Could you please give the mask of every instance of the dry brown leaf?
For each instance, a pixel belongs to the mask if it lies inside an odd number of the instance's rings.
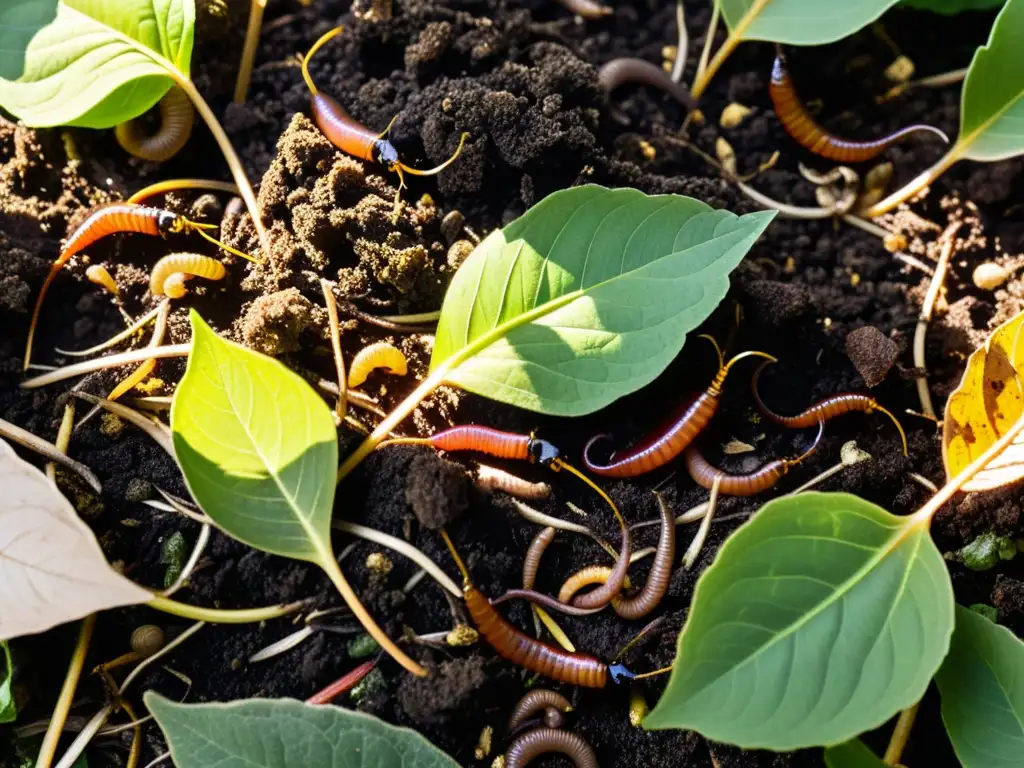
[[[77,515],[71,505],[41,471],[19,458],[7,442],[0,440],[0,485],[4,490],[0,508],[0,593],[3,597],[0,613],[0,640],[37,633],[97,611],[125,605],[144,603],[153,599],[153,594],[115,572],[108,564],[91,530]]]
[[[1024,415],[1024,383],[1018,373],[1024,365],[1024,312],[994,330],[986,343],[969,357],[962,380],[947,402],[943,422],[943,459],[948,479],[952,478],[991,447],[1002,436],[1009,432]],[[965,491],[981,491],[999,487],[1024,478],[1024,437],[1019,437],[961,488]]]

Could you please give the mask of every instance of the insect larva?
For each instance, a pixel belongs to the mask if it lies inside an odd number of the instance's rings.
[[[102,287],[116,297],[120,296],[119,287],[107,269],[102,265],[97,264],[89,267],[85,273],[87,279],[91,282]]]
[[[584,18],[593,20],[602,18],[613,13],[613,9],[592,0],[560,0],[561,4],[571,12]]]
[[[407,361],[405,356],[397,347],[385,342],[378,342],[363,348],[354,357],[349,368],[348,379],[348,386],[352,388],[357,387],[365,382],[371,371],[377,368],[386,368],[394,375],[404,376],[407,372]]]
[[[441,172],[457,159],[469,134],[464,132],[461,136],[458,147],[449,159],[430,170],[417,170],[406,165],[399,160],[398,153],[393,144],[384,137],[390,129],[390,125],[383,132],[378,134],[357,121],[332,97],[318,91],[308,71],[309,60],[324,44],[344,30],[340,26],[329,31],[316,41],[302,60],[302,74],[311,95],[310,102],[314,122],[329,141],[340,150],[356,158],[385,165],[389,171],[398,173],[400,184],[395,200],[397,205],[401,189],[405,187],[404,173],[421,176],[432,176]]]
[[[936,135],[948,144],[949,138],[940,130],[931,126],[920,124],[903,128],[885,137],[869,141],[853,141],[832,135],[812,118],[799,98],[785,64],[785,59],[780,50],[774,59],[769,91],[775,111],[787,133],[795,139],[799,144],[815,154],[842,163],[854,163],[866,161],[879,155],[890,145],[899,141],[912,133],[923,131]]]
[[[543,710],[550,708],[566,713],[571,712],[573,708],[568,700],[560,694],[549,689],[537,688],[526,693],[515,706],[509,719],[507,730],[511,732],[522,723]]]
[[[599,768],[596,755],[588,743],[576,734],[562,730],[547,728],[536,728],[519,737],[509,746],[505,758],[505,768],[522,768],[541,755],[552,752],[564,754],[572,760],[576,768]]]
[[[601,67],[598,76],[598,83],[605,92],[609,94],[620,86],[629,83],[640,83],[654,87],[670,95],[680,104],[689,110],[695,110],[698,106],[687,88],[673,80],[670,75],[661,68],[645,60],[636,58],[619,58],[610,61]]]
[[[184,294],[184,284],[177,278],[168,286],[167,280],[177,274],[201,277],[211,280],[222,280],[227,273],[223,263],[216,259],[195,253],[180,252],[170,254],[160,259],[154,266],[150,275],[150,293],[155,296],[167,295],[174,299]],[[171,292],[166,291],[166,287],[171,287]],[[172,293],[180,293],[174,297]]]
[[[591,565],[583,568],[570,576],[563,584],[558,593],[558,600],[564,603],[568,603],[576,593],[587,586],[606,583],[612,572],[612,567],[601,565]]]
[[[63,266],[73,256],[104,237],[121,232],[133,232],[157,236],[172,234],[194,232],[232,254],[251,260],[250,256],[220,242],[203,230],[217,228],[212,224],[202,224],[191,221],[185,217],[162,209],[126,203],[115,203],[100,208],[92,213],[68,238],[61,252],[44,281],[34,307],[27,338],[24,365],[25,370],[29,368],[34,335],[44,299],[50,286]]]
[[[541,530],[532,540],[524,560],[522,574],[522,582],[523,588],[528,590],[533,588],[540,562],[544,552],[554,539],[556,531],[553,527],[548,526]]]
[[[700,336],[714,344],[719,360],[719,369],[714,379],[705,391],[688,405],[679,417],[674,420],[666,430],[658,432],[642,441],[620,458],[616,458],[605,465],[596,464],[588,458],[593,444],[607,436],[598,435],[591,439],[584,448],[583,462],[587,469],[598,475],[621,478],[637,476],[655,470],[677,457],[694,439],[707,424],[717,409],[720,393],[726,377],[734,364],[743,358],[757,356],[775,362],[775,358],[762,352],[754,351],[743,352],[725,363],[717,344],[710,336]]]
[[[531,482],[499,469],[484,465],[479,465],[475,484],[480,488],[490,492],[497,490],[525,500],[539,500],[548,498],[551,494],[551,486],[543,482]]]
[[[758,384],[761,373],[768,364],[767,362],[758,367],[751,381],[751,391],[757,407],[765,417],[787,428],[800,429],[812,427],[820,421],[826,421],[853,411],[868,413],[876,411],[884,414],[895,424],[900,436],[904,455],[908,455],[908,445],[906,435],[900,423],[892,413],[881,405],[872,396],[856,393],[841,393],[830,396],[812,405],[800,413],[793,416],[782,416],[770,410],[763,402],[759,394]]]
[[[601,688],[606,686],[609,675],[616,681],[633,676],[622,664],[607,665],[592,655],[580,653],[570,653],[528,636],[514,627],[496,611],[484,595],[470,583],[468,571],[443,528],[442,535],[463,577],[464,598],[472,620],[480,634],[502,657],[526,669],[556,680],[584,687]]]
[[[190,136],[194,119],[194,110],[188,97],[180,87],[172,86],[158,103],[160,115],[160,125],[155,134],[147,136],[139,119],[135,119],[119,124],[115,129],[115,136],[121,147],[131,154],[142,159],[154,162],[163,162],[172,158],[184,147]]]
[[[771,461],[752,473],[743,475],[734,475],[726,473],[710,464],[694,446],[688,447],[684,454],[684,459],[688,473],[697,484],[709,490],[713,488],[716,478],[721,477],[719,493],[736,496],[748,496],[755,495],[771,488],[786,474],[791,467],[801,462],[815,452],[823,434],[824,421],[819,421],[819,433],[813,444],[805,453],[794,459],[784,459]]]

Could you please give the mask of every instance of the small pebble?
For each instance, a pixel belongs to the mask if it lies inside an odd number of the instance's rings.
[[[973,272],[972,277],[974,283],[977,288],[990,291],[994,290],[1001,285],[1006,282],[1010,274],[1009,270],[1000,265],[993,262],[986,262],[977,266]]]

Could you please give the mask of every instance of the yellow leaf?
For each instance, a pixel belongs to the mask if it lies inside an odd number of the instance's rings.
[[[1024,417],[1024,387],[1019,372],[1024,373],[1024,312],[996,328],[982,347],[970,355],[961,383],[947,401],[943,423],[943,458],[948,480],[952,478],[987,450],[1019,420]],[[963,487],[964,491],[989,490],[1024,478],[1024,445],[1015,442]]]

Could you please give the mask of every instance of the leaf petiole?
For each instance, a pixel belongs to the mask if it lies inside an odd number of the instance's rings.
[[[306,604],[305,600],[279,605],[248,609],[224,609],[206,608],[182,603],[163,596],[155,595],[146,604],[152,608],[172,615],[210,623],[237,624],[254,623],[277,618],[293,613]]]

